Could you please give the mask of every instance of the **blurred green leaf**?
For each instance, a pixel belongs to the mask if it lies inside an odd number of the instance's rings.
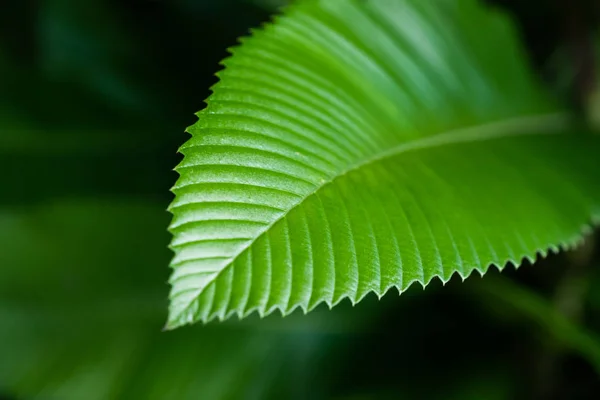
[[[310,375],[314,350],[325,351],[324,341],[346,332],[354,332],[362,326],[360,319],[316,314],[314,318],[235,323],[171,332],[160,332],[165,316],[166,275],[163,266],[169,255],[163,228],[169,215],[157,205],[137,200],[113,200],[67,200],[48,205],[0,211],[0,264],[3,268],[0,283],[0,389],[28,398],[53,399],[110,399],[114,398],[195,399],[200,394],[208,399],[232,399],[295,398]]]
[[[479,293],[483,293],[488,299],[489,307],[510,307],[516,314],[511,313],[511,315],[521,315],[527,323],[534,324],[543,331],[543,336],[552,336],[563,346],[577,353],[593,365],[599,375],[600,373],[600,336],[579,325],[561,313],[546,299],[532,291],[498,275],[488,277],[480,284],[474,287]]]
[[[126,76],[121,76],[123,66],[131,63],[136,54],[136,44],[128,34],[122,20],[109,2],[101,1],[73,2],[68,0],[48,0],[40,7],[39,38],[40,53],[38,66],[49,79],[60,81],[81,82],[97,93],[109,97],[112,102],[122,107],[131,108],[139,107],[145,100],[140,92],[133,90]]]
[[[52,202],[38,206],[25,206],[8,209],[0,209],[0,239],[3,249],[0,253],[0,262],[5,279],[0,280],[0,294],[5,299],[34,304],[40,307],[56,303],[84,307],[83,301],[103,303],[112,298],[117,305],[120,297],[137,296],[132,287],[139,287],[151,296],[163,295],[166,275],[156,266],[162,261],[168,260],[170,253],[164,244],[168,237],[162,228],[168,219],[168,215],[159,204],[132,199],[106,198],[107,199],[83,200],[70,199]]]

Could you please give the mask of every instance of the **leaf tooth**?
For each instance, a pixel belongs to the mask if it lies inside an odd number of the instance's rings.
[[[282,171],[293,171],[304,176],[311,182],[317,182],[321,179],[325,178],[329,175],[326,170],[314,166],[319,161],[315,159],[313,165],[298,152],[292,153],[286,149],[283,151],[276,151],[268,149],[228,144],[219,144],[217,145],[204,145],[197,147],[202,149],[201,151],[189,152],[177,168],[179,172],[187,168],[215,166],[221,164],[235,166],[248,166],[269,171],[275,167]],[[333,167],[329,167],[330,174]]]
[[[332,304],[337,279],[336,272],[336,260],[332,248],[332,234],[327,217],[327,213],[324,209],[320,196],[317,193],[307,198],[304,204],[304,211],[307,218],[307,222],[312,254],[311,259],[312,263],[311,267],[313,271],[312,284],[312,288],[309,301],[306,306],[309,311],[322,302]]]
[[[169,318],[165,329],[172,329],[182,325],[194,323],[197,320],[196,315],[199,305],[199,297],[207,283],[213,279],[215,275],[207,274],[201,279],[200,286],[196,286],[199,277],[196,278],[195,286],[192,287],[180,285],[172,286],[170,295]]]
[[[203,254],[187,256],[179,256],[177,253],[171,264],[173,271],[169,282],[175,285],[179,280],[188,278],[196,274],[204,274],[208,272],[217,272],[231,261],[231,257],[229,255],[225,256],[212,256]]]
[[[223,220],[214,220],[210,221],[201,221],[194,224],[194,229],[180,232],[179,231],[172,242],[172,246],[176,247],[190,242],[207,241],[213,241],[223,239],[237,239],[241,237],[254,237],[264,230],[267,225],[262,222],[239,221]]]
[[[266,305],[269,299],[272,273],[270,241],[268,235],[262,234],[254,243],[252,249],[252,262],[250,266],[252,273],[252,283],[250,289],[250,295],[244,311],[244,317],[251,314],[253,311],[257,311],[262,318],[265,314]]]
[[[231,201],[217,202],[206,202],[191,204],[182,208],[178,211],[177,215],[173,216],[171,224],[169,226],[169,231],[174,232],[189,222],[204,221],[220,218],[225,219],[237,219],[250,218],[254,221],[272,220],[274,218],[280,217],[285,211],[279,208],[271,206],[259,204],[254,204],[246,202],[235,202]]]
[[[212,309],[209,315],[210,320],[212,316],[220,321],[226,320],[227,312],[231,300],[233,284],[234,268],[232,267],[227,269],[215,280],[215,299],[212,306]]]
[[[327,262],[331,265],[328,269],[329,275],[325,277],[330,281],[327,295],[328,305],[334,305],[339,303],[344,295],[354,299],[358,284],[358,271],[352,233],[347,214],[342,200],[338,195],[336,186],[333,182],[314,196],[315,208],[314,212],[322,222],[320,226],[323,237],[323,241],[326,245]],[[313,307],[315,302],[311,300]],[[319,285],[316,280],[315,286]]]
[[[197,319],[206,322],[208,322],[211,315],[211,311],[215,297],[215,293],[216,283],[214,279],[206,286],[200,295],[197,301],[198,301],[199,306],[194,316]]]
[[[413,188],[408,185],[405,185],[406,193],[411,197],[417,213],[419,214],[424,225],[423,227],[426,234],[430,242],[432,258],[431,263],[431,269],[429,269],[429,276],[425,275],[424,279],[427,283],[430,281],[432,276],[437,273],[441,277],[445,277],[444,260],[440,251],[439,243],[434,231],[431,219],[424,208],[423,203],[418,201]],[[437,271],[433,269],[437,267]]]
[[[251,293],[252,277],[252,248],[249,247],[241,253],[234,262],[231,268],[233,271],[233,275],[232,279],[233,285],[228,307],[230,308],[231,312],[237,314],[238,318],[243,318]]]
[[[234,183],[217,183],[212,182],[195,184],[193,192],[177,192],[176,197],[169,210],[174,213],[178,213],[180,209],[191,206],[197,206],[204,203],[225,202],[244,203],[244,202],[256,205],[268,206],[281,209],[285,207],[289,208],[292,205],[298,202],[299,195],[291,192],[287,190],[254,184]]]
[[[401,165],[396,165],[391,176],[393,182],[404,182],[404,184],[398,186],[396,193],[399,203],[405,205],[404,211],[407,218],[407,225],[414,236],[414,243],[415,249],[418,249],[420,264],[419,274],[418,278],[427,284],[436,273],[442,276],[444,272],[442,259],[437,242],[427,215],[409,182],[414,181]],[[391,169],[387,169],[391,174]]]
[[[253,185],[256,187],[269,187],[275,189],[282,189],[290,193],[289,187],[293,187],[298,191],[304,193],[315,189],[316,183],[321,177],[315,177],[313,181],[309,180],[306,176],[299,176],[287,171],[282,172],[266,166],[244,166],[232,164],[220,163],[218,164],[206,164],[193,167],[189,167],[192,177],[188,177],[179,180],[177,185],[172,188],[173,193],[177,194],[189,192],[198,187],[202,190],[202,185],[211,184]],[[301,195],[293,190],[295,196]]]
[[[385,292],[390,288],[394,286],[402,286],[403,272],[403,258],[400,249],[397,232],[393,226],[393,218],[387,209],[392,203],[389,199],[391,198],[390,193],[391,189],[386,185],[380,185],[383,176],[379,168],[364,172],[363,176],[367,186],[357,192],[363,196],[363,202],[368,204],[362,207],[367,209],[373,219],[372,226],[380,255],[380,283],[378,293],[381,294]],[[373,195],[367,198],[364,192],[369,192]]]
[[[225,215],[220,218],[214,218],[198,219],[194,221],[189,221],[171,229],[172,233],[186,232],[194,230],[201,230],[216,224],[226,223],[242,227],[247,226],[253,227],[256,226],[261,227],[268,226],[269,222],[262,219],[250,219],[250,217],[245,218],[241,217],[228,217]]]
[[[270,251],[270,264],[272,269],[270,289],[269,297],[265,307],[265,313],[269,314],[278,309],[284,316],[287,312],[291,295],[294,265],[291,253],[290,234],[286,217],[273,226],[274,227],[265,234],[269,237]]]
[[[398,245],[398,249],[403,261],[400,266],[399,291],[403,291],[408,287],[410,280],[416,278],[405,269],[410,265],[413,265],[416,275],[422,279],[424,278],[424,268],[420,249],[411,223],[408,218],[404,205],[400,199],[401,188],[395,181],[389,170],[382,166],[376,170],[382,182],[385,182],[390,206],[388,212],[392,218],[390,222],[397,230],[394,236]]]
[[[299,205],[297,213],[291,213],[286,220],[289,225],[289,231],[293,232],[290,236],[290,241],[292,262],[294,266],[292,277],[290,298],[288,304],[289,313],[299,306],[305,312],[307,312],[313,290],[313,285],[315,262],[313,259],[313,248],[312,239],[304,203]]]
[[[356,302],[360,301],[369,291],[375,290],[381,286],[381,267],[380,256],[376,238],[373,228],[373,224],[370,213],[365,208],[364,202],[368,201],[372,203],[373,192],[367,194],[363,189],[365,177],[362,173],[352,174],[358,178],[352,179],[348,179],[343,182],[337,179],[334,184],[340,196],[340,203],[345,211],[345,216],[348,220],[348,224],[352,238],[357,265],[357,274],[358,278],[356,293],[354,300]],[[360,190],[355,190],[361,186]]]
[[[245,245],[255,239],[254,238],[248,237],[242,237],[238,238],[229,238],[215,239],[197,240],[185,242],[180,243],[176,245],[168,245],[176,254],[179,249],[188,247],[189,246],[200,246],[205,245],[209,246],[213,243],[221,244],[226,245],[230,243],[232,244],[236,242],[244,242]]]
[[[462,277],[466,277],[465,262],[464,257],[461,252],[455,236],[448,222],[449,215],[455,210],[460,211],[462,205],[456,201],[456,194],[454,188],[450,185],[435,171],[427,166],[421,159],[417,159],[413,166],[417,170],[426,177],[437,183],[441,189],[439,195],[435,195],[421,192],[421,199],[428,199],[428,208],[435,214],[434,221],[440,221],[437,225],[442,227],[437,232],[439,236],[436,237],[436,247],[441,248],[442,239],[446,237],[449,247],[444,246],[444,248],[449,249],[454,253],[453,256],[449,256],[447,251],[444,257],[442,279],[444,284],[451,279],[453,273],[456,269]],[[442,258],[441,251],[439,256]],[[456,223],[462,223],[457,220]],[[434,201],[429,200],[434,198]]]

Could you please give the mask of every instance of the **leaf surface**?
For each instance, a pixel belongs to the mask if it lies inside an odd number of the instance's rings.
[[[506,17],[471,0],[402,1],[314,0],[299,3],[234,49],[197,123],[188,129],[193,137],[180,149],[185,157],[177,169],[181,176],[173,189],[176,197],[170,208],[174,216],[170,229],[174,233],[169,328],[193,322],[247,315],[256,310],[262,316],[279,309],[284,315],[299,307],[306,312],[322,302],[332,306],[347,297],[353,304],[372,291],[380,296],[394,286],[401,292],[416,281],[425,286],[435,276],[446,282],[455,272],[466,278],[474,269],[484,273],[492,263],[500,267],[580,240],[590,221],[598,217],[600,190],[596,182],[598,138],[576,133],[529,72],[514,31]]]

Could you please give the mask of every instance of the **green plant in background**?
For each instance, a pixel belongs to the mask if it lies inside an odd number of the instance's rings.
[[[185,157],[176,170],[181,175],[173,191],[177,195],[171,206],[174,257],[169,327],[258,311],[261,316],[279,310],[286,315],[298,307],[307,312],[323,301],[331,307],[347,297],[354,304],[371,291],[381,296],[392,287],[404,292],[415,281],[425,286],[436,276],[446,283],[455,272],[465,279],[476,269],[483,275],[491,264],[502,266],[577,243],[590,229],[588,223],[600,219],[600,187],[597,183],[599,141],[596,136],[583,132],[551,101],[527,68],[509,20],[474,1],[303,1],[233,51],[198,122],[188,129],[193,136],[181,149]]]
[[[234,48],[197,122],[192,119],[227,48],[283,1],[175,0],[171,2],[47,1],[38,9],[16,0],[0,16],[0,73],[11,78],[0,81],[0,166],[4,195],[0,197],[0,398],[15,399],[512,399],[519,398],[592,399],[600,389],[600,281],[593,237],[581,251],[565,252],[580,244],[600,217],[598,177],[600,140],[545,84],[529,58],[512,16],[476,0],[306,0],[297,2]],[[532,3],[516,17],[536,15],[550,25],[551,6]],[[191,123],[182,161],[174,156]],[[177,177],[169,171],[179,161],[179,178],[169,198],[168,187]],[[169,201],[171,214],[172,252],[168,248]],[[477,270],[484,278],[463,280]],[[522,268],[498,272],[508,263]],[[403,293],[383,296],[392,287]]]

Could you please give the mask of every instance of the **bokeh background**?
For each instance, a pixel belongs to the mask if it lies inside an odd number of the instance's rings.
[[[220,0],[5,0],[0,8],[0,399],[99,399],[596,399],[600,390],[600,275],[595,240],[590,237],[584,250],[552,256],[533,265],[490,272],[484,280],[475,275],[463,283],[457,277],[444,287],[436,281],[425,291],[415,286],[401,296],[391,292],[379,301],[372,295],[354,308],[345,303],[331,311],[323,307],[308,315],[256,317],[162,332],[166,320],[170,256],[167,209],[176,175],[172,170],[180,159],[176,149],[188,138],[184,128],[194,123],[225,56],[238,37],[266,21],[284,1]],[[558,14],[547,15],[542,1],[525,11],[515,10],[536,68],[543,64],[558,40],[553,23]]]

